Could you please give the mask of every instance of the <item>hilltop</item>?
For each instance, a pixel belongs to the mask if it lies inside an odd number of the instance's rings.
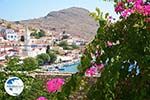
[[[84,37],[82,38],[88,39],[92,37],[96,34],[97,26],[98,28],[97,24],[92,17],[89,16],[89,12],[90,13],[87,9],[75,7],[70,7],[72,8],[69,8],[57,11],[53,11],[47,14],[46,16],[34,19],[32,19],[20,21],[21,24],[27,25],[31,27],[38,28],[40,28],[46,30],[54,31],[59,33],[60,32],[65,31],[70,34],[77,36]]]

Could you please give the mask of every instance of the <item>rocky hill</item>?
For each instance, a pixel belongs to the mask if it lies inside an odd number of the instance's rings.
[[[96,21],[95,23],[94,19],[89,16],[89,12],[90,13],[88,10],[81,8],[73,7],[71,8],[65,9],[58,11],[54,11],[49,13],[44,17],[39,18],[35,19],[26,20],[20,21],[20,23],[36,28],[40,28],[42,29],[54,31],[59,32],[66,31],[66,32],[76,36],[80,36],[84,38],[88,39],[96,34],[97,26],[98,28]]]

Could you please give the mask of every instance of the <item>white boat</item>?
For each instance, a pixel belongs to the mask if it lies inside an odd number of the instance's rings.
[[[58,72],[60,71],[56,68],[54,67],[50,67],[49,66],[48,71],[53,72]]]

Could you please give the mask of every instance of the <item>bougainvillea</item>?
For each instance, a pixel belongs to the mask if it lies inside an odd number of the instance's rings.
[[[114,44],[113,43],[109,41],[107,41],[107,46],[110,47]]]
[[[48,100],[48,99],[42,96],[36,99],[37,100]]]
[[[90,67],[90,68],[86,70],[85,75],[86,76],[90,76],[88,77],[92,76],[95,76],[98,72],[97,73],[97,68],[94,66]]]
[[[53,93],[59,91],[64,83],[64,79],[60,78],[56,78],[49,80],[46,85],[47,89],[48,92]]]
[[[119,2],[118,2],[115,8],[115,10],[116,12],[121,14],[121,16],[126,18],[127,17],[133,13],[135,12],[145,15],[143,16],[147,16],[150,15],[150,5],[143,2],[145,1],[141,0],[123,0]]]
[[[124,3],[122,2],[118,2],[116,7],[115,10],[116,12],[120,12],[124,11]]]
[[[37,96],[43,95],[44,96],[51,100],[149,100],[150,96],[150,79],[149,75],[150,69],[150,26],[149,3],[145,3],[144,1],[140,0],[119,0],[119,3],[116,4],[116,12],[120,13],[121,16],[117,22],[111,23],[111,21],[107,20],[108,16],[106,18],[102,18],[102,13],[97,9],[99,15],[94,18],[99,22],[100,26],[95,37],[92,42],[87,45],[84,53],[81,59],[81,65],[77,68],[79,68],[79,72],[73,75],[65,81],[65,85],[63,79],[57,78],[52,79],[48,81],[46,85],[48,91],[42,90],[43,86],[42,80],[36,79],[30,79],[30,84],[26,81],[27,86],[25,91],[21,96],[16,98],[14,97],[8,97],[7,93],[3,97],[3,91],[0,91],[0,98],[10,100],[21,100],[25,98],[28,98],[24,100],[33,100],[37,98]],[[3,88],[4,75],[7,78],[8,74],[5,75],[1,74],[1,79],[0,84]],[[91,77],[91,76],[96,75],[98,72],[102,73],[100,77]],[[24,80],[29,80],[29,76],[28,78]],[[29,94],[33,95],[32,98]],[[85,74],[90,76],[89,78]],[[56,92],[61,91],[62,92]]]
[[[101,72],[104,67],[104,64],[95,64],[96,68],[97,68],[98,72]]]
[[[63,98],[63,95],[70,97],[67,95],[74,95],[81,90],[84,91],[86,96],[83,100],[141,100],[148,100],[150,97],[149,92],[150,84],[149,77],[150,53],[150,38],[149,29],[150,25],[149,20],[149,14],[150,16],[149,7],[150,5],[141,0],[119,0],[116,5],[115,11],[121,15],[120,20],[114,23],[109,23],[112,21],[107,20],[107,17],[103,18],[99,10],[97,14],[93,14],[93,17],[99,22],[100,26],[94,39],[91,43],[86,46],[86,49],[81,60],[80,72],[77,74],[65,85],[63,94],[57,97],[59,98]],[[98,73],[98,68],[100,68],[101,76],[97,78],[90,76],[94,76]],[[92,79],[96,79],[96,83],[87,81]],[[86,83],[85,88],[81,87],[82,82]],[[74,92],[71,92],[74,90],[71,88],[75,88]],[[66,88],[69,87],[69,90]]]
[[[104,64],[96,64],[96,63],[91,66],[93,67],[88,68],[85,72],[85,76],[92,77],[99,77],[101,72],[104,67]]]

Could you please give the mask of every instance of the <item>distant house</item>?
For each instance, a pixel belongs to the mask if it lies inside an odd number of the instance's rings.
[[[74,40],[72,39],[67,39],[67,41],[68,45],[72,45],[74,42]]]
[[[40,54],[45,53],[46,53],[46,48],[42,48],[41,46],[41,48],[39,47],[37,48],[32,48],[30,52],[29,50],[29,55],[27,56],[34,57],[35,57]]]
[[[18,39],[18,35],[14,30],[10,29],[6,29],[5,32],[6,36],[6,40],[13,41],[17,41]]]
[[[71,37],[72,36],[64,31],[63,32],[59,34],[60,38],[59,36],[60,40],[67,39]]]
[[[86,45],[84,44],[86,43],[84,39],[73,37],[75,38],[67,39],[67,43],[70,45],[74,44],[78,46]]]

